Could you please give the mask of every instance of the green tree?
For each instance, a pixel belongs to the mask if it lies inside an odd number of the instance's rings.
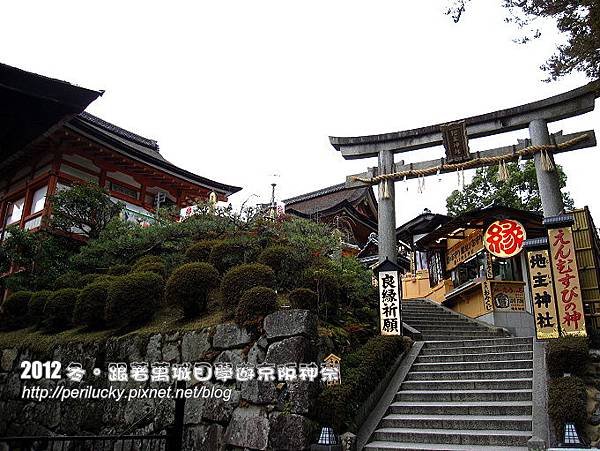
[[[554,80],[575,71],[585,73],[588,77],[593,79],[600,78],[600,2],[596,0],[502,0],[502,4],[507,10],[506,22],[514,23],[521,29],[525,30],[525,35],[515,41],[521,43],[526,43],[541,36],[541,31],[535,25],[536,19],[545,18],[555,19],[558,30],[566,37],[566,43],[558,45],[556,51],[541,68],[549,75],[548,80]],[[457,23],[461,18],[471,0],[451,0],[447,12]]]
[[[516,163],[507,164],[509,177],[507,181],[498,181],[498,166],[491,166],[477,169],[472,182],[465,186],[462,191],[456,190],[447,198],[447,210],[449,215],[454,216],[470,211],[483,208],[492,204],[501,205],[529,211],[542,212],[541,200],[533,161],[529,160],[525,164],[522,171]],[[569,193],[563,191],[563,201],[567,210],[574,208],[574,202]],[[561,189],[565,187],[567,178],[561,166],[557,166],[559,181]]]
[[[66,232],[75,231],[92,239],[97,238],[111,220],[120,213],[123,208],[123,203],[112,201],[106,191],[97,184],[89,183],[81,183],[60,191],[54,195],[50,197],[53,215],[50,223],[51,227]]]

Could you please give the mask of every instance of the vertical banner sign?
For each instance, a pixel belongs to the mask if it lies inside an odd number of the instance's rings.
[[[536,330],[536,337],[539,339],[559,338],[559,320],[557,317],[557,308],[548,250],[542,249],[527,252],[528,264]]]
[[[378,275],[378,279],[380,298],[380,326],[382,335],[401,335],[401,317],[400,294],[398,282],[398,271],[380,271]]]
[[[572,231],[571,226],[548,230],[552,266],[555,282],[559,318],[563,335],[572,336],[586,336],[585,320],[581,292],[581,288],[575,254]]]

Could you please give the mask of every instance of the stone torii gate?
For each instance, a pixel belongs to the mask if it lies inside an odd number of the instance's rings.
[[[445,124],[439,124],[415,129],[377,135],[354,137],[330,137],[331,144],[348,160],[378,157],[378,166],[369,169],[364,173],[347,177],[346,187],[378,185],[379,193],[378,223],[379,261],[397,261],[394,181],[415,178],[515,161],[534,158],[544,217],[559,215],[564,209],[557,172],[553,170],[553,154],[596,146],[595,132],[591,130],[565,135],[561,132],[549,135],[548,123],[584,114],[594,110],[596,97],[600,97],[600,80],[565,93],[542,100]],[[468,140],[529,128],[529,139],[519,140],[517,144],[483,151],[470,152]],[[446,148],[446,158],[414,163],[394,162],[394,154],[441,145]]]

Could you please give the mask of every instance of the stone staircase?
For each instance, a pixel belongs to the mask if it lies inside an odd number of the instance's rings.
[[[410,301],[403,305],[403,321],[423,332],[425,343],[391,404],[364,449],[369,451],[418,450],[456,451],[461,450],[526,450],[528,440],[532,435],[533,338],[507,338],[504,331],[491,328],[447,311],[428,301]]]

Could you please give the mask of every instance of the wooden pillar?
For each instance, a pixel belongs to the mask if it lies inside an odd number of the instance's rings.
[[[560,188],[559,179],[557,170],[549,171],[544,170],[542,160],[542,154],[539,152],[534,155],[534,161],[536,170],[536,174],[542,205],[544,217],[556,216],[564,211],[564,205]],[[547,145],[551,143],[546,120],[533,120],[529,126],[530,137],[533,145]],[[554,164],[552,153],[548,151],[548,156]]]
[[[393,263],[397,263],[396,223],[395,216],[395,188],[393,179],[379,182],[378,191],[379,191],[378,220],[378,237],[379,263],[388,259]],[[394,169],[394,156],[392,151],[386,150],[379,151],[378,162],[378,175],[392,173]]]

